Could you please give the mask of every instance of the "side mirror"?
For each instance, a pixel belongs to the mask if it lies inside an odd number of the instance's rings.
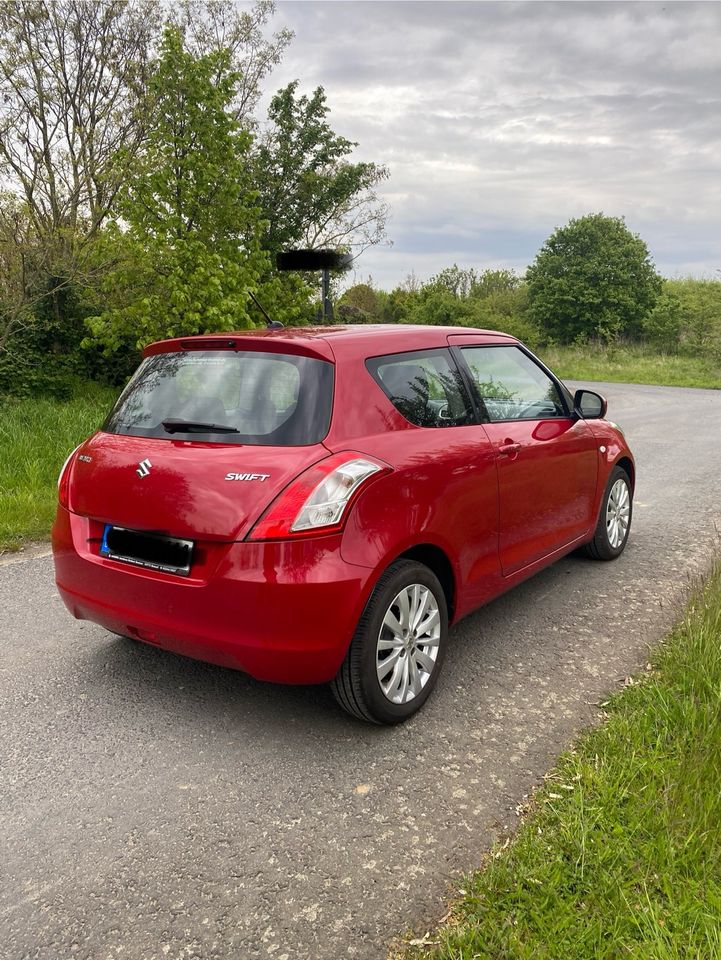
[[[605,398],[599,394],[590,390],[578,389],[574,396],[574,412],[583,419],[597,419],[605,417],[607,410],[607,402]]]

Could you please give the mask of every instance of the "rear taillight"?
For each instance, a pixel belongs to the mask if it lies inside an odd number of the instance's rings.
[[[60,472],[58,479],[58,498],[61,505],[67,509],[69,506],[69,482],[72,465],[75,455],[82,444],[74,449],[67,458]]]
[[[365,483],[391,470],[388,465],[357,453],[346,452],[333,455],[310,468],[287,487],[271,505],[249,534],[248,540],[288,539],[318,533],[330,533],[342,529],[348,514],[348,507],[357,496]]]

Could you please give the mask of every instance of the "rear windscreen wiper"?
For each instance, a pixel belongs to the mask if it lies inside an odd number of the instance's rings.
[[[169,418],[162,421],[162,426],[167,433],[183,432],[214,433],[239,433],[239,430],[230,426],[206,422],[194,421],[173,418]]]

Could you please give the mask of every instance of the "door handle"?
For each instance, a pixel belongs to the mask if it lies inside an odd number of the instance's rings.
[[[511,441],[510,439],[506,439],[503,444],[499,445],[498,449],[500,454],[507,455],[513,455],[518,454],[522,447],[520,443]]]

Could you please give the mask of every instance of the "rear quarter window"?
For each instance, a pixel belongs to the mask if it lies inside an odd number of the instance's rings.
[[[366,361],[368,370],[394,406],[407,420],[417,426],[436,428],[464,425],[473,422],[473,414],[469,398],[449,350],[440,349],[432,351],[420,351],[373,358]]]

